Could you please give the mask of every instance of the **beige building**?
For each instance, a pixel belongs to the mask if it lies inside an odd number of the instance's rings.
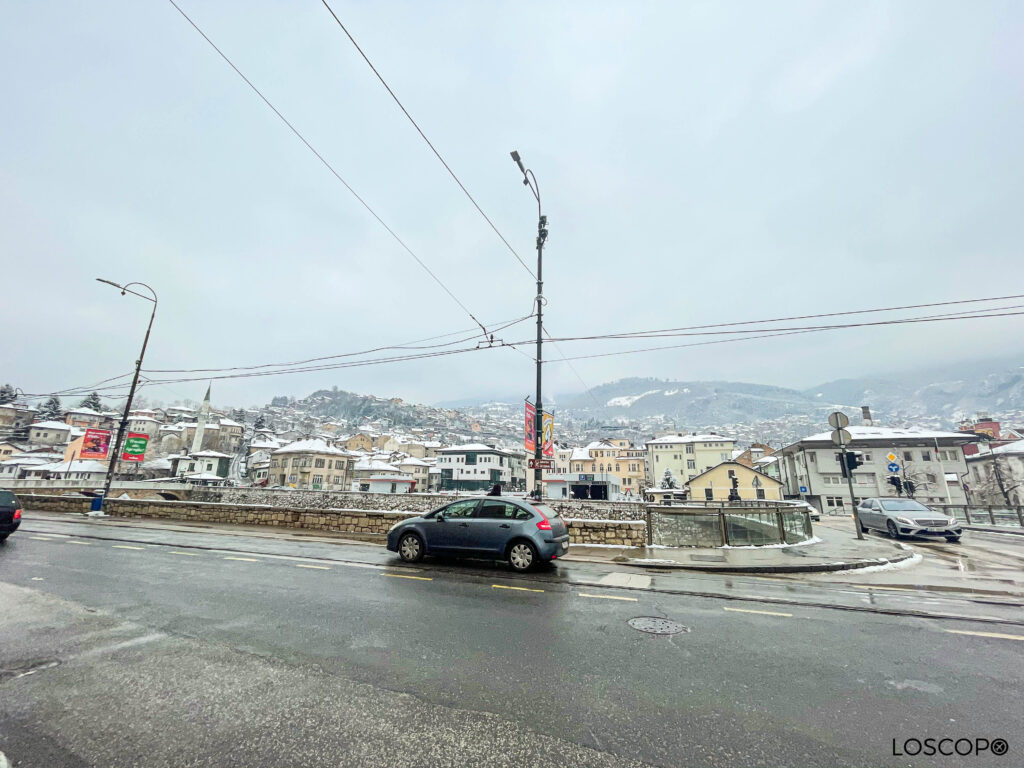
[[[680,487],[699,474],[731,459],[736,442],[731,438],[714,434],[690,434],[676,433],[652,439],[645,445],[646,480],[651,486],[659,487],[668,468]]]
[[[566,473],[599,475],[608,474],[616,476],[621,494],[632,496],[640,494],[645,483],[645,450],[631,445],[628,440],[617,438],[593,442],[585,447],[573,449],[568,459],[568,467],[562,471]],[[560,465],[556,458],[556,467]]]
[[[689,499],[697,501],[728,501],[734,486],[734,482],[740,500],[783,500],[783,483],[736,461],[726,461],[690,479],[686,484]]]
[[[36,413],[36,409],[10,403],[0,405],[0,427],[8,427],[19,428],[27,425],[31,423]]]
[[[371,437],[363,433],[359,433],[349,438],[345,441],[345,445],[348,450],[355,450],[369,452],[373,452],[373,441]]]
[[[410,457],[394,463],[394,466],[398,468],[402,473],[410,475],[415,482],[415,486],[413,490],[423,492],[427,490],[429,483],[429,470],[433,464],[418,458]]]
[[[268,476],[268,484],[312,490],[348,490],[351,483],[353,458],[343,450],[330,446],[323,439],[309,439],[297,441],[276,450],[271,454]]]

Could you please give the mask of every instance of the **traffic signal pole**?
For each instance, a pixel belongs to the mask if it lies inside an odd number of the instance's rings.
[[[841,454],[841,458],[847,480],[853,513],[853,518],[855,525],[857,538],[862,541],[864,538],[858,514],[857,505],[853,485],[853,471],[850,467],[849,454],[848,455],[846,443],[840,443]]]

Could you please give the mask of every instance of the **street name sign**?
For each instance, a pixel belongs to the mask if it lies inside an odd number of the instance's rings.
[[[532,458],[528,460],[528,468],[533,469],[539,468],[540,469],[547,469],[549,470],[554,468],[554,459],[536,459]]]

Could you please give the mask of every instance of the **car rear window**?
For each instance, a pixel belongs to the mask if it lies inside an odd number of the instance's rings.
[[[0,505],[7,506],[17,506],[18,502],[16,496],[10,491],[0,490]]]
[[[559,514],[558,512],[547,505],[530,502],[530,505],[539,512],[549,519],[558,518]]]

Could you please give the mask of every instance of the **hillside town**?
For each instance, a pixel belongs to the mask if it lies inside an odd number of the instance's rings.
[[[536,496],[531,460],[521,440],[514,439],[504,406],[491,417],[433,408],[439,421],[431,426],[398,427],[388,418],[351,419],[319,416],[308,402],[296,403],[283,398],[263,408],[221,409],[212,407],[210,386],[200,404],[134,408],[127,413],[120,460],[113,479],[119,483],[158,483],[377,494],[435,493],[482,494],[498,485],[507,493]],[[846,477],[826,426],[786,444],[772,446],[709,428],[691,431],[661,429],[635,441],[622,436],[620,425],[590,439],[594,426],[557,423],[540,494],[545,498],[608,501],[673,501],[802,500],[826,515],[850,512]],[[848,429],[861,464],[851,472],[854,499],[908,495],[924,503],[1019,506],[1024,502],[1024,427],[1006,425],[984,413],[962,421],[956,430],[881,425],[866,405]],[[14,388],[4,384],[0,401],[0,488],[102,486],[107,476],[114,436],[124,414],[109,409],[95,393],[67,410],[51,400],[36,408],[18,397]],[[129,455],[124,446],[131,441],[142,449]],[[644,427],[627,425],[635,435]]]

